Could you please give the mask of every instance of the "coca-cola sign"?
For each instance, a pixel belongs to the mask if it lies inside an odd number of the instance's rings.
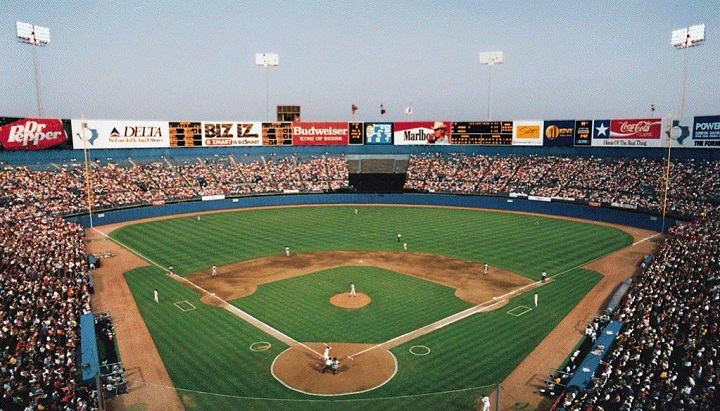
[[[653,119],[630,119],[594,120],[593,125],[592,146],[617,147],[660,147],[662,144],[662,119],[655,118]]]
[[[662,119],[622,119],[620,120],[612,120],[610,124],[610,138],[635,139],[660,139],[662,127]]]
[[[0,126],[0,142],[5,149],[10,150],[38,150],[47,148],[64,143],[68,139],[60,119],[21,118],[15,121],[4,124]]]

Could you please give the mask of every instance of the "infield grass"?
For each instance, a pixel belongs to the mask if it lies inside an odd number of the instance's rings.
[[[500,310],[477,314],[391,350],[400,363],[398,373],[388,384],[370,392],[330,399],[305,395],[285,388],[269,374],[272,360],[287,347],[224,310],[202,304],[196,292],[164,275],[164,269],[152,266],[135,270],[126,275],[135,299],[183,402],[188,409],[359,410],[414,409],[473,410],[476,398],[491,391],[543,339],[599,280],[601,275],[576,267],[632,243],[630,235],[613,228],[552,218],[464,209],[407,207],[358,206],[358,215],[353,214],[354,205],[265,209],[203,215],[201,221],[187,217],[128,226],[112,233],[112,237],[164,268],[172,264],[181,275],[237,261],[278,254],[288,245],[293,253],[338,250],[400,250],[396,235],[401,232],[411,251],[441,254],[502,267],[537,280],[543,270],[556,280],[540,289],[540,307],[533,307],[531,294],[518,296]],[[376,268],[344,267],[261,286],[255,294],[232,303],[300,341],[381,342],[469,307],[452,295],[452,289]],[[373,298],[373,304],[354,312],[319,310],[320,305],[328,305],[330,293],[347,292],[350,280]],[[271,349],[260,352],[249,350],[252,342],[271,342]],[[431,349],[427,356],[413,355],[408,348],[419,344]],[[521,316],[508,315],[507,311],[520,305],[533,308]],[[198,309],[183,312],[172,303],[186,300]],[[420,300],[406,307],[408,295],[422,295],[428,303]],[[160,289],[160,304],[152,302],[152,289]]]

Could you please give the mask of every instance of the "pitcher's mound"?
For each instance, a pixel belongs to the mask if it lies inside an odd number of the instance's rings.
[[[290,348],[279,355],[272,364],[272,374],[277,380],[290,389],[308,394],[324,396],[355,394],[371,390],[380,387],[392,379],[397,371],[397,363],[395,357],[387,350],[367,344],[345,343],[329,343],[332,348],[330,355],[340,360],[340,366],[336,375],[329,372],[322,373],[323,365],[321,354],[325,347],[323,343],[304,343]]]
[[[356,309],[361,308],[367,305],[371,302],[371,298],[367,295],[363,293],[356,293],[356,297],[351,297],[349,293],[343,293],[341,294],[337,294],[331,297],[330,303],[338,307],[350,309]]]

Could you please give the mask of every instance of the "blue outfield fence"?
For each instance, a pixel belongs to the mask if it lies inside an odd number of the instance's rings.
[[[196,201],[100,212],[92,214],[92,224],[88,215],[69,217],[68,220],[80,223],[86,227],[103,225],[178,214],[261,207],[344,204],[387,204],[445,206],[450,206],[526,212],[571,217],[630,226],[657,231],[668,228],[681,222],[667,217],[663,225],[662,217],[618,209],[613,209],[561,202],[535,201],[521,198],[435,194],[365,194],[343,193],[341,194],[305,194],[256,196],[207,201]]]

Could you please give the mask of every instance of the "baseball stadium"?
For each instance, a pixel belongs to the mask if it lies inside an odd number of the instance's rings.
[[[391,118],[382,103],[376,120],[356,118],[357,104],[348,104],[351,119],[311,119],[304,112],[312,97],[296,105],[274,105],[272,119],[214,121],[177,114],[151,119],[43,116],[35,54],[38,112],[0,116],[0,292],[1,411],[54,410],[62,411],[331,410],[555,411],[720,410],[720,332],[720,114],[694,113],[665,118],[654,113],[613,117],[603,114],[569,115],[567,120],[490,119],[490,111],[474,120],[434,114],[417,121],[410,105],[400,117]],[[18,40],[36,47],[50,41],[45,28],[17,22]],[[686,49],[705,40],[693,26],[675,47]],[[277,64],[277,55],[257,54],[264,69]],[[482,64],[500,64],[503,54],[480,55]]]
[[[21,320],[6,326],[6,356],[33,370],[36,356],[23,356],[43,339],[64,374],[43,360],[37,366],[52,370],[50,388],[38,382],[13,387],[15,395],[4,397],[3,409],[81,401],[91,409],[480,409],[487,398],[499,409],[566,409],[589,400],[610,410],[630,400],[618,390],[642,391],[645,384],[658,384],[677,375],[660,397],[635,397],[635,404],[677,405],[690,399],[710,410],[716,406],[714,368],[710,365],[689,396],[679,391],[704,365],[683,360],[702,357],[712,362],[717,353],[717,207],[720,164],[716,150],[675,149],[669,162],[665,150],[557,147],[390,145],[302,145],[293,130],[337,128],[346,144],[352,123],[256,122],[257,136],[258,146],[241,150],[231,147],[179,147],[207,140],[213,125],[200,122],[193,139],[178,140],[178,124],[171,122],[157,134],[167,137],[168,148],[113,149],[109,131],[133,128],[107,121],[24,118],[2,118],[2,140],[60,141],[45,150],[5,150],[2,154],[4,288],[13,290],[5,308]],[[653,335],[668,330],[683,343],[651,365],[661,371],[646,378],[635,374],[648,354],[674,342]],[[23,291],[42,289],[35,316],[19,317],[28,301]],[[370,132],[409,125],[367,123],[355,128]],[[651,138],[663,140],[661,120],[649,119]],[[265,144],[279,126],[288,138],[275,146]],[[550,143],[555,124],[544,122],[539,139]],[[36,133],[55,128],[58,138],[50,140]],[[325,357],[337,358],[338,366],[325,369]],[[416,122],[417,129],[436,127],[439,122]],[[675,310],[677,293],[688,300]],[[443,122],[455,131],[467,124]],[[407,135],[402,131],[391,134],[396,141]],[[664,170],[674,183],[668,190]]]

